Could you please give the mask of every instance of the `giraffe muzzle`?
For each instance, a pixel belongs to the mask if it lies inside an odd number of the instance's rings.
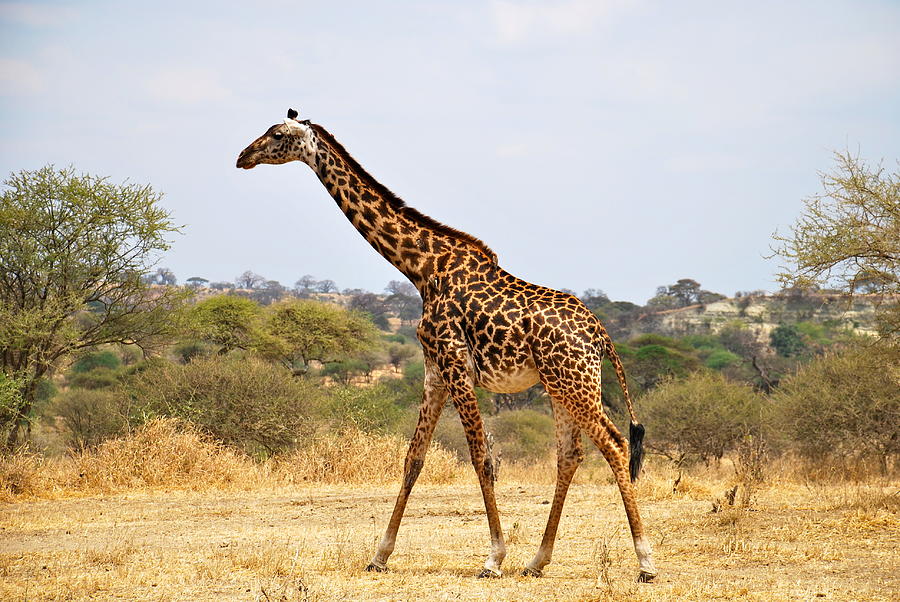
[[[256,162],[253,161],[250,157],[252,153],[249,148],[248,148],[241,152],[237,160],[236,165],[237,168],[247,169],[251,169],[256,166]]]

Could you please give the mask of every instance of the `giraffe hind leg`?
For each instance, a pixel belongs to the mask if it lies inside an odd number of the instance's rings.
[[[631,532],[635,551],[639,561],[638,582],[650,582],[656,577],[657,571],[653,562],[649,540],[644,532],[628,464],[628,445],[612,421],[601,412],[599,421],[584,431],[600,450],[611,467],[620,492]]]
[[[554,496],[547,523],[540,546],[535,556],[522,572],[523,576],[539,577],[543,575],[543,569],[550,562],[563,507],[569,486],[574,475],[584,458],[584,452],[581,444],[580,431],[569,412],[556,402],[552,402],[556,427],[557,453],[557,480]]]
[[[577,427],[584,431],[601,452],[611,468],[622,498],[640,567],[638,581],[651,581],[657,574],[653,561],[649,541],[644,532],[629,469],[629,444],[610,419],[605,415],[600,402],[600,364],[603,358],[592,344],[579,345],[570,338],[536,344],[534,348],[534,356],[542,382],[549,395],[570,413]]]

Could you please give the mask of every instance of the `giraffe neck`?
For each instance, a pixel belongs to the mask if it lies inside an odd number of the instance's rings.
[[[443,225],[411,208],[368,174],[326,130],[317,124],[311,124],[316,136],[315,164],[311,166],[323,184],[351,223],[370,244],[379,253],[406,276],[420,291],[431,276],[442,271],[454,257],[476,254],[496,263],[496,256],[486,245],[476,238]]]

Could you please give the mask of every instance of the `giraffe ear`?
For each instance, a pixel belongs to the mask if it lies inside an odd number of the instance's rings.
[[[299,116],[298,112],[292,108],[289,108],[287,115],[288,118],[294,120]]]

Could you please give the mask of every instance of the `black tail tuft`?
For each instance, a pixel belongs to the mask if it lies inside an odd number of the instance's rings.
[[[645,427],[641,424],[632,422],[630,425],[629,434],[630,456],[629,466],[630,470],[630,477],[632,482],[636,481],[640,474],[643,458],[643,442],[645,431]]]

